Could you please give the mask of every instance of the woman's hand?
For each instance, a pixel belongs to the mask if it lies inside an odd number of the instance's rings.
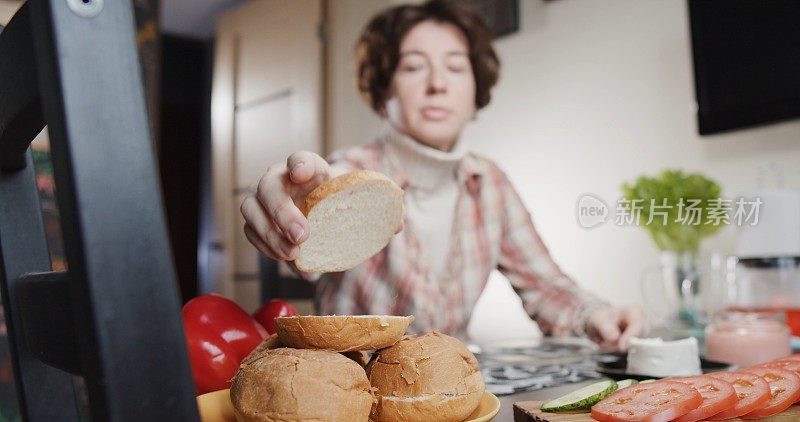
[[[247,238],[261,253],[274,260],[293,260],[297,257],[298,246],[308,238],[309,230],[308,221],[297,206],[314,189],[331,177],[331,170],[327,162],[317,154],[301,150],[289,156],[285,164],[281,163],[270,166],[260,180],[256,194],[245,197],[240,208],[246,222],[244,229]]]
[[[623,351],[627,350],[631,337],[644,335],[648,330],[648,324],[647,319],[642,309],[637,306],[624,306],[622,307],[609,307],[597,309],[590,313],[586,322],[586,331],[592,339],[604,348]]]

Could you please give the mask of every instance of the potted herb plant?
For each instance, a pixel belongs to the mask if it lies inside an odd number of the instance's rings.
[[[700,322],[694,301],[699,292],[698,281],[698,257],[700,244],[703,239],[716,233],[727,221],[727,204],[721,197],[721,189],[718,183],[699,173],[686,173],[677,169],[663,171],[655,176],[641,175],[634,182],[622,184],[624,198],[619,204],[632,218],[632,223],[647,230],[656,247],[661,251],[661,279],[665,287],[666,300],[676,304],[671,311],[671,317],[677,316],[681,321]]]

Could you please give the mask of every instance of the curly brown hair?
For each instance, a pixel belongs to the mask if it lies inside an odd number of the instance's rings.
[[[363,97],[375,112],[383,114],[385,104],[388,98],[390,84],[400,58],[400,44],[407,33],[417,24],[429,20],[453,24],[461,30],[468,41],[469,57],[476,85],[475,104],[477,109],[484,108],[491,100],[491,89],[499,78],[500,62],[492,46],[492,36],[482,15],[473,7],[465,2],[460,2],[449,0],[431,0],[419,5],[406,5],[391,8],[375,16],[364,29],[357,44],[357,86]]]

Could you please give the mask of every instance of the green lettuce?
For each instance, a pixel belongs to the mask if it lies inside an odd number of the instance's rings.
[[[718,183],[698,173],[685,174],[682,170],[664,170],[657,177],[640,176],[632,183],[624,183],[621,188],[626,201],[620,201],[619,205],[629,213],[635,212],[634,208],[640,208],[639,225],[646,228],[659,250],[697,253],[702,239],[715,233],[724,226],[723,220],[713,218],[726,208],[720,201],[721,189]],[[699,215],[699,224],[691,224],[689,216],[697,217]],[[652,199],[657,207],[663,205],[665,200],[668,207],[651,209]],[[650,219],[651,211],[655,211],[651,222]],[[718,224],[706,224],[717,220]],[[665,222],[663,214],[667,215]]]

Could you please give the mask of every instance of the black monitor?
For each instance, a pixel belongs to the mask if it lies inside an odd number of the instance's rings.
[[[800,0],[689,0],[689,5],[699,129],[701,135],[709,134],[800,117]]]

